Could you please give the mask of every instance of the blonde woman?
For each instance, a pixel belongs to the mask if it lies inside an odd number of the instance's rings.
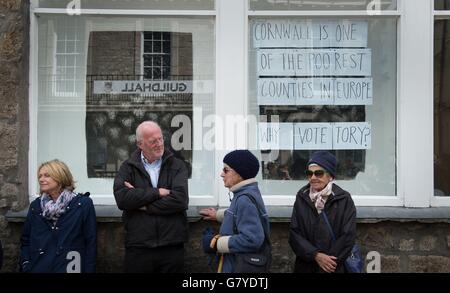
[[[23,229],[21,240],[21,259],[20,263],[22,272],[51,273],[78,272],[95,272],[96,254],[96,215],[92,200],[88,197],[89,193],[84,195],[74,193],[75,186],[73,176],[65,163],[56,159],[41,164],[38,170],[38,178],[40,189],[40,196],[31,203]]]

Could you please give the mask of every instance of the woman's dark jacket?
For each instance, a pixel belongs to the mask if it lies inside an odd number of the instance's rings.
[[[48,273],[64,273],[72,270],[75,268],[73,264],[78,261],[78,257],[74,256],[74,252],[79,253],[81,268],[81,272],[91,273],[95,272],[97,247],[96,229],[96,216],[94,206],[92,200],[87,196],[79,194],[71,200],[65,211],[54,225],[53,220],[49,220],[42,216],[41,201],[40,197],[34,200],[30,205],[25,223],[23,228],[21,240],[21,270],[25,272]]]
[[[121,166],[114,182],[114,195],[118,208],[123,211],[123,220],[125,228],[125,247],[143,247],[152,248],[162,246],[182,244],[187,241],[188,227],[186,211],[188,207],[188,171],[183,161],[176,158],[168,151],[164,152],[157,186],[152,186],[150,177],[146,171],[141,160],[141,152],[139,148]],[[170,195],[160,198],[158,188],[165,188],[170,190]],[[135,187],[130,189],[124,185],[125,180]]]
[[[307,273],[324,272],[314,259],[315,255],[320,252],[337,257],[337,261],[338,265],[335,272],[345,272],[343,262],[350,254],[356,238],[356,209],[350,194],[333,183],[332,193],[326,202],[324,209],[327,215],[336,237],[334,242],[322,215],[319,214],[309,196],[310,185],[309,184],[298,191],[291,219],[289,241],[291,247],[296,255],[296,259],[294,272],[303,272]]]

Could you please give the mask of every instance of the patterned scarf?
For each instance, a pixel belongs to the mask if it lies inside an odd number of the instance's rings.
[[[53,222],[56,222],[60,216],[64,213],[66,208],[69,204],[72,199],[77,195],[71,191],[64,189],[55,202],[48,194],[44,193],[41,196],[41,207],[43,212],[42,214],[45,218],[49,220],[53,220]]]
[[[333,180],[329,182],[325,188],[319,191],[316,191],[311,188],[313,187],[310,187],[310,198],[315,205],[316,208],[319,214],[321,213],[328,198],[332,191],[332,186],[335,181]]]

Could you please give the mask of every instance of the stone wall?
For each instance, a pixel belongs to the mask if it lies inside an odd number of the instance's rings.
[[[378,251],[381,255],[381,272],[386,273],[425,272],[434,273],[441,272],[450,273],[450,223],[430,223],[385,221],[378,223],[358,223],[357,228],[358,241],[362,246],[362,252],[365,257],[369,251]],[[124,250],[123,243],[123,225],[119,222],[98,222],[98,248],[97,271],[107,273],[122,272],[122,266]],[[292,271],[295,257],[288,243],[288,223],[271,223],[271,239],[273,246],[273,259],[272,272],[287,273]],[[214,272],[214,267],[208,266],[208,257],[201,251],[200,242],[203,228],[212,224],[201,221],[190,223],[190,240],[186,247],[186,259],[185,272]],[[10,244],[5,252],[6,257],[4,271],[9,272],[17,271],[18,265],[19,242],[22,223],[10,223]],[[218,229],[219,225],[214,226]]]
[[[9,209],[18,210],[28,205],[28,173],[28,135],[29,131],[28,122],[28,73],[29,15],[28,0],[1,0],[0,5],[0,239],[7,252],[17,249],[10,241],[13,237],[4,216]],[[4,257],[9,258],[9,253]]]

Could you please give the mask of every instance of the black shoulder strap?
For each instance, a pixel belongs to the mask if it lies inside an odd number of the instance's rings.
[[[333,241],[336,241],[336,238],[330,223],[326,214],[325,210],[322,210],[322,214],[329,231]]]
[[[269,244],[271,243],[270,240],[268,229],[264,223],[263,217],[264,213],[263,212],[260,208],[255,198],[250,194],[243,194],[243,196],[247,196],[252,202],[256,207],[258,211],[261,224],[263,228],[265,237],[265,242],[266,240]],[[235,234],[238,234],[237,227],[235,219],[235,217],[233,214],[233,230]]]

